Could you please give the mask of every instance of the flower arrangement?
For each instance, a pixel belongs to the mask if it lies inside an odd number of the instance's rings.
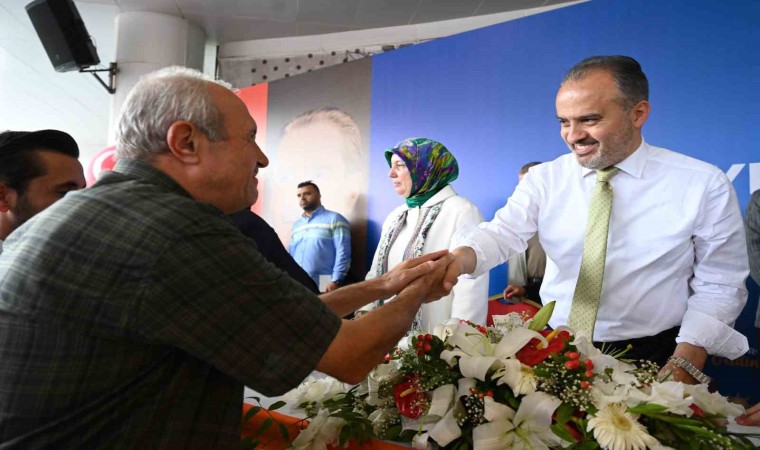
[[[305,411],[312,423],[291,443],[294,449],[325,449],[327,444],[342,445],[353,439],[361,441],[371,438],[412,442],[414,449],[442,448],[455,450],[538,449],[554,448],[631,450],[640,449],[735,449],[754,448],[746,437],[728,434],[725,429],[725,417],[741,415],[742,407],[731,403],[717,393],[710,393],[705,385],[688,385],[677,382],[657,380],[658,366],[648,362],[632,364],[594,348],[587,338],[563,327],[551,331],[545,329],[554,304],[548,304],[532,318],[514,313],[495,317],[492,328],[454,320],[438,326],[431,334],[414,334],[387,356],[386,361],[375,368],[364,382],[357,386],[348,386],[331,379],[309,380],[285,397]]]

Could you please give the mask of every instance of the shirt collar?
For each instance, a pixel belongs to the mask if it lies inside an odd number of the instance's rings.
[[[154,185],[156,185],[174,193],[193,198],[189,193],[172,178],[167,174],[148,163],[139,160],[129,159],[118,159],[113,169],[114,172],[128,176],[128,177],[142,180]]]
[[[617,167],[622,171],[636,178],[641,178],[647,160],[651,152],[649,145],[642,139],[641,145],[630,155],[626,159],[615,165]],[[596,171],[585,167],[581,167],[581,173],[584,178],[591,173]]]
[[[325,211],[325,208],[322,206],[320,206],[314,210],[311,215],[311,218],[313,218],[321,213]],[[307,218],[308,220],[309,216],[305,213],[307,212],[303,212],[302,215],[303,218]]]

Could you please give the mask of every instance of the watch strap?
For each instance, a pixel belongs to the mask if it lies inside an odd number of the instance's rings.
[[[668,363],[669,362],[685,371],[699,382],[705,384],[709,384],[712,378],[705,374],[685,358],[681,356],[670,356],[668,359]]]

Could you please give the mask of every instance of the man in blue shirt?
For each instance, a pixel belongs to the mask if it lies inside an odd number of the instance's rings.
[[[318,285],[323,292],[329,292],[337,289],[346,276],[351,263],[351,243],[349,223],[341,214],[327,210],[321,205],[321,196],[318,186],[309,180],[298,184],[298,193],[299,203],[304,212],[301,218],[294,223],[290,243],[290,254]]]

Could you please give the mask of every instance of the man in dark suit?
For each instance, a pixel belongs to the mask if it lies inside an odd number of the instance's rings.
[[[256,242],[259,252],[270,262],[282,270],[286,272],[294,279],[318,295],[319,293],[318,287],[307,273],[298,265],[285,248],[274,229],[262,218],[253,212],[248,207],[229,216],[232,221],[244,235],[252,239]]]

